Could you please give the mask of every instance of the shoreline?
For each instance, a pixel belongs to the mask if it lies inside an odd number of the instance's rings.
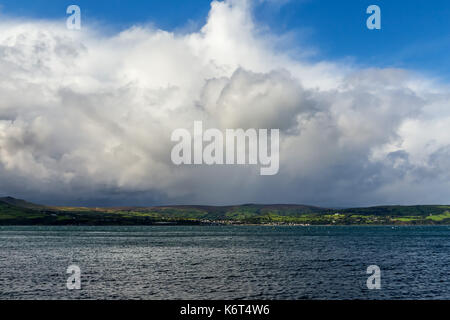
[[[153,224],[0,224],[0,228],[3,227],[173,227],[182,226],[203,227],[207,226],[214,227],[357,227],[428,227],[437,226],[446,227],[450,227],[450,224],[312,224],[306,225],[294,224],[296,225],[280,224],[276,225],[272,224],[193,224],[171,223],[157,223]]]

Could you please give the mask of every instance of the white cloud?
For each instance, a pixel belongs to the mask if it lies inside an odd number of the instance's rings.
[[[327,61],[312,63],[295,60],[277,49],[275,36],[265,33],[253,22],[246,1],[213,2],[207,23],[200,32],[180,35],[148,27],[135,27],[110,37],[92,29],[69,31],[62,22],[5,21],[0,26],[0,192],[43,202],[88,203],[181,203],[300,202],[325,205],[352,205],[382,203],[443,203],[449,200],[450,137],[448,131],[450,121],[449,88],[406,70],[386,69],[359,70]],[[202,120],[207,126],[222,128],[281,128],[280,173],[273,177],[259,177],[257,167],[176,167],[170,162],[171,133],[174,128],[191,128],[195,120]]]

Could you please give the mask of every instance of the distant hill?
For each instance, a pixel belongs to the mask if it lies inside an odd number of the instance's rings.
[[[143,225],[166,224],[274,224],[331,225],[379,225],[396,224],[409,225],[450,224],[450,206],[438,205],[398,206],[381,206],[361,208],[333,209],[305,205],[285,204],[250,204],[226,206],[181,205],[171,206],[94,208],[80,207],[59,207],[39,205],[10,197],[0,198],[0,225]]]
[[[12,197],[0,197],[0,203],[5,203],[14,206],[22,208],[36,209],[43,208],[44,206],[31,203],[21,199],[17,199]]]

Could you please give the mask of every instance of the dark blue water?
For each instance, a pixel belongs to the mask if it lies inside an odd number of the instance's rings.
[[[450,226],[413,227],[368,227],[364,226],[342,227],[266,227],[248,226],[220,227],[159,226],[155,227],[0,227],[0,299],[7,299],[450,299]],[[81,268],[81,290],[66,289],[67,267],[74,264]],[[381,270],[381,290],[369,290],[366,285],[368,265],[378,265]]]

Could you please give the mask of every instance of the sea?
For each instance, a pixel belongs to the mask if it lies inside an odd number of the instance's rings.
[[[0,230],[0,299],[55,299],[59,300],[98,299],[202,300],[206,299],[233,300],[365,299],[450,299],[450,226],[116,226],[103,227],[93,226],[2,226]]]

